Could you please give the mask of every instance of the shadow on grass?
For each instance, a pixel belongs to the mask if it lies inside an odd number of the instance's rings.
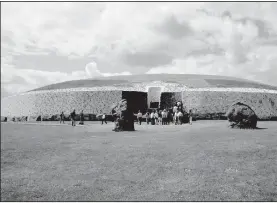
[[[263,128],[257,127],[253,130],[264,130],[269,128]]]
[[[242,128],[234,127],[232,128],[231,126],[231,129],[244,130],[265,130],[269,128],[262,128],[258,127],[254,128]]]

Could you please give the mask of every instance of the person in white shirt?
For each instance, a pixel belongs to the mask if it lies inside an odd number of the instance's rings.
[[[147,113],[145,115],[147,124],[149,124],[150,120],[150,116],[149,112],[145,112]]]
[[[142,114],[139,109],[137,116],[138,124],[141,125],[142,119]]]
[[[162,125],[166,125],[167,113],[165,108],[162,112]]]
[[[154,110],[150,115],[151,121],[151,125],[155,125],[155,119]]]
[[[174,114],[174,119],[173,117],[175,125],[177,125],[178,121],[178,113],[176,111]]]
[[[102,116],[101,122],[102,120],[102,126],[104,122],[107,124],[106,117],[105,112]]]
[[[177,114],[178,119],[178,123],[181,125],[182,125],[183,119],[183,114],[180,110]]]
[[[173,108],[173,113],[175,114],[176,113],[178,109],[177,105],[176,104]]]
[[[159,117],[157,109],[154,115],[155,119],[155,124],[158,124],[158,119]]]

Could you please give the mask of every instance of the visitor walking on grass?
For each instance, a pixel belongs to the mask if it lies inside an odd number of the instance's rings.
[[[142,119],[142,114],[140,110],[139,109],[137,116],[138,124],[141,125]]]
[[[76,114],[75,109],[74,109],[70,116],[71,116],[72,126],[76,126],[76,121],[75,120]]]
[[[106,114],[104,113],[101,118],[102,124],[103,125],[104,121],[107,125],[106,117]]]
[[[65,116],[63,111],[60,115],[60,124],[63,122],[64,125]]]

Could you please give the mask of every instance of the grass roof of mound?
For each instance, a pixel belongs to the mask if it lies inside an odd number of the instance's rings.
[[[118,86],[131,85],[131,83],[137,83],[146,82],[161,81],[171,83],[179,83],[191,88],[205,88],[220,87],[231,88],[236,87],[247,88],[251,88],[268,89],[277,90],[277,87],[269,85],[259,83],[243,79],[231,77],[222,76],[206,75],[179,74],[146,74],[142,75],[134,75],[106,77],[99,78],[95,79],[75,80],[58,83],[49,85],[39,88],[30,91],[51,90],[59,89],[78,88],[100,87],[103,86]]]

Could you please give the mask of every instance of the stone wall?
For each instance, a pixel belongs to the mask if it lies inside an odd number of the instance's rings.
[[[111,107],[114,103],[119,101],[122,97],[122,91],[65,91],[44,91],[21,94],[22,95],[13,96],[2,99],[1,104],[1,116],[24,116],[49,115],[60,114],[62,110],[66,114],[72,112],[74,108],[78,114],[82,109],[86,113],[97,114],[101,112],[106,113],[110,113]]]
[[[204,90],[200,91],[191,89],[191,90],[182,92],[182,100],[184,105],[189,109],[196,109],[196,114],[202,114],[222,113],[226,113],[228,109],[233,103],[237,102],[241,102],[250,106],[255,112],[260,119],[268,119],[272,117],[277,117],[277,93],[269,93],[257,92],[251,91],[253,92],[233,91],[214,91]]]
[[[199,88],[191,89],[181,85],[177,85],[173,83],[163,83],[158,81],[150,83],[143,83],[133,84],[132,86],[104,87],[65,89],[60,90],[38,91],[30,92],[4,98],[1,101],[1,116],[27,116],[52,115],[59,114],[63,110],[65,114],[69,114],[74,108],[78,114],[82,109],[86,113],[93,114],[97,114],[101,112],[106,113],[110,113],[113,103],[120,101],[122,97],[122,91],[136,91],[147,92],[149,86],[161,86],[163,92],[172,92],[172,102],[179,100],[180,96],[181,96],[183,103],[188,109],[196,108],[198,113],[204,114],[221,113],[226,113],[227,109],[235,102],[241,102],[250,106],[256,113],[260,119],[267,119],[271,117],[277,117],[277,91],[273,90],[242,88]]]

